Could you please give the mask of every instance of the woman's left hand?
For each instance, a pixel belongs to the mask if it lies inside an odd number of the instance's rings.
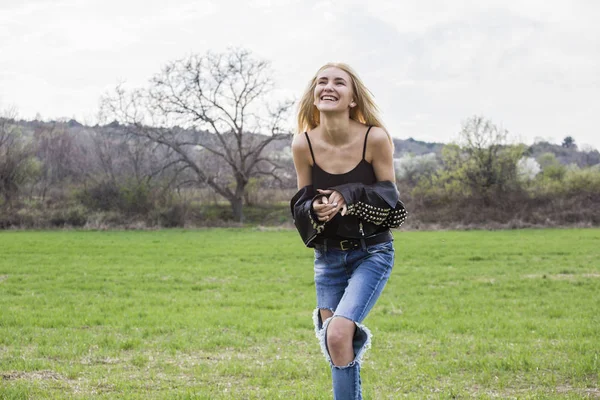
[[[318,193],[328,196],[328,200],[329,204],[337,203],[336,211],[330,215],[329,219],[332,219],[339,211],[342,216],[346,215],[347,210],[347,206],[345,201],[342,195],[338,191],[330,190],[326,190],[318,189]]]

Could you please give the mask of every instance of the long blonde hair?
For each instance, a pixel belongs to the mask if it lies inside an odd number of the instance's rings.
[[[298,134],[316,128],[320,123],[320,113],[314,104],[314,92],[317,82],[318,74],[325,69],[333,67],[338,68],[346,72],[350,76],[352,84],[352,89],[356,106],[350,109],[350,119],[368,125],[379,127],[385,130],[391,142],[391,136],[383,124],[379,115],[379,109],[375,103],[371,92],[364,84],[353,69],[348,65],[344,63],[327,63],[319,69],[309,83],[299,103],[297,120],[298,126]]]

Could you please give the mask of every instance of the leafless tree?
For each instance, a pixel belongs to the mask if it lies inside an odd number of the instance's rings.
[[[129,213],[146,213],[150,208],[160,204],[164,205],[169,198],[169,193],[185,176],[186,165],[175,166],[179,162],[175,152],[167,146],[152,141],[146,137],[128,133],[127,129],[118,125],[98,127],[91,131],[90,146],[93,154],[89,158],[88,162],[86,188],[90,203],[92,208],[109,209],[116,208]],[[130,193],[126,202],[123,197],[124,191]]]
[[[68,128],[66,124],[54,121],[34,127],[33,134],[36,145],[36,156],[43,166],[37,180],[33,186],[32,191],[36,191],[43,202],[46,198],[48,191],[53,190],[64,190],[67,184],[74,184],[81,183],[84,179],[88,169],[89,151],[84,140],[85,133],[80,129],[76,131]]]
[[[0,194],[4,199],[4,204],[10,208],[22,187],[27,182],[35,175],[38,169],[33,157],[34,152],[33,144],[23,137],[20,127],[15,121],[17,114],[16,109],[13,108],[0,112]]]
[[[284,125],[293,102],[288,100],[276,104],[272,101],[273,87],[272,73],[268,62],[257,58],[246,49],[232,49],[227,52],[218,54],[210,52],[203,55],[193,54],[183,59],[168,63],[163,70],[152,78],[148,88],[128,91],[119,85],[114,94],[106,96],[101,100],[101,113],[104,118],[117,120],[127,125],[129,132],[170,148],[178,155],[178,162],[194,172],[196,183],[207,185],[230,202],[235,219],[243,222],[243,202],[246,186],[252,177],[264,175],[275,176],[280,166],[266,155],[269,144],[277,140],[289,140],[291,135]],[[225,163],[229,169],[227,173],[208,167],[202,160],[203,154],[210,154]]]

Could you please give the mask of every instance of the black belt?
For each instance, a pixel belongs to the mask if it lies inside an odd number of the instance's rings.
[[[348,250],[360,249],[360,248],[364,249],[369,246],[386,242],[393,240],[392,232],[388,231],[367,237],[358,239],[359,238],[354,238],[340,239],[320,237],[315,238],[314,243],[318,245],[321,245],[327,248],[331,248],[345,251]]]

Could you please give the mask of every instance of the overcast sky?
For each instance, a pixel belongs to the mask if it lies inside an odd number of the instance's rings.
[[[166,62],[209,50],[224,51],[229,46],[243,47],[272,62],[279,94],[299,98],[308,80],[320,66],[329,61],[345,61],[355,68],[375,96],[388,129],[395,137],[444,142],[455,139],[462,122],[472,114],[484,115],[528,145],[540,137],[558,144],[569,134],[579,143],[600,147],[600,0],[426,0],[412,1],[382,0],[304,1],[296,0],[200,1],[178,0],[0,0],[0,110],[15,105],[21,118],[32,119],[38,112],[43,119],[74,118],[82,122],[94,123],[100,96],[122,81],[133,86],[143,86]]]

